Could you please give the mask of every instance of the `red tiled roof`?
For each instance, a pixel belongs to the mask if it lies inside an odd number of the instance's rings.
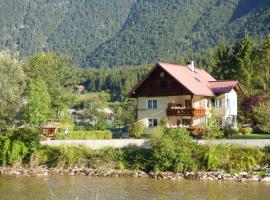
[[[182,66],[178,65],[159,62],[154,66],[136,86],[130,91],[129,96],[140,87],[140,86],[148,77],[155,68],[159,66],[167,72],[172,76],[181,84],[185,87],[192,93],[195,95],[206,96],[215,96],[215,94],[228,92],[232,90],[233,88],[237,87],[237,89],[241,90],[241,88],[238,82],[239,81],[218,81],[205,71],[205,70],[197,68],[193,71],[186,66]]]
[[[239,81],[231,80],[224,80],[222,81],[210,81],[208,84],[209,88],[216,94],[225,93],[229,92],[234,88],[236,88],[236,90],[240,91],[242,90],[238,82]]]
[[[187,66],[183,66],[171,64],[163,63],[159,62],[158,65],[161,67],[171,75],[180,83],[183,85],[190,91],[195,95],[210,96],[214,96],[214,94],[211,89],[207,86],[208,81],[215,81],[215,79],[210,75],[208,73],[201,69],[195,68],[194,72],[190,70]]]

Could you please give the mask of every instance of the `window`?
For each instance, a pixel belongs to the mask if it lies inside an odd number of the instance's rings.
[[[217,123],[217,124],[221,129],[222,127],[222,118],[221,117],[217,117],[216,119]]]
[[[228,97],[226,100],[227,108],[230,109],[231,107],[231,101]]]
[[[158,105],[157,100],[148,100],[147,103],[147,108],[150,109],[157,109],[157,103]]]
[[[158,119],[154,118],[156,119],[148,119],[148,127],[151,128],[156,127],[158,124]]]
[[[185,126],[190,126],[191,124],[191,119],[182,119],[182,125]]]
[[[234,117],[230,116],[226,118],[226,125],[232,125],[233,123],[233,118]]]
[[[221,108],[222,104],[222,99],[215,99],[214,106],[217,108]]]

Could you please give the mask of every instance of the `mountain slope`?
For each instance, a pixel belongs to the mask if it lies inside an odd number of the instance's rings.
[[[191,52],[197,52],[203,49],[215,46],[219,39],[223,35],[230,41],[240,38],[244,35],[245,31],[249,32],[254,36],[260,36],[269,33],[270,27],[270,1],[268,0],[255,2],[251,0],[230,0],[226,1],[212,0],[161,0],[157,1],[153,0],[149,1],[145,0],[140,0],[133,8],[125,25],[119,33],[114,37],[101,45],[91,54],[87,58],[83,65],[87,65],[99,67],[101,63],[111,66],[120,65],[133,65],[152,62],[158,59],[174,60],[182,55]]]
[[[103,66],[136,65],[148,63],[161,59],[165,61],[174,61],[188,54],[204,51],[216,45],[221,36],[225,36],[230,43],[242,37],[246,31],[256,38],[263,37],[270,32],[270,0],[168,0],[40,0],[0,0],[0,50],[10,49],[12,51],[18,51],[23,56],[42,51],[53,50],[57,52],[62,52],[73,57],[74,63],[83,66],[99,67]]]
[[[0,32],[0,49],[9,49],[18,51],[23,55],[29,55],[40,51],[49,50],[59,51],[73,56],[75,63],[80,63],[83,58],[90,52],[96,48],[101,43],[112,37],[117,33],[128,16],[129,10],[135,0],[48,0],[0,0],[0,23],[1,27]]]

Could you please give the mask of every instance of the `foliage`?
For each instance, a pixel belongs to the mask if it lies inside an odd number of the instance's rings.
[[[227,162],[228,162],[229,156],[229,148],[225,146],[221,145],[217,146],[218,145],[209,145],[205,155],[204,154],[203,162],[205,162],[206,168],[207,170],[211,170],[213,171],[222,169]]]
[[[221,132],[219,125],[218,127],[218,123],[213,109],[210,113],[209,117],[208,118],[206,129],[207,135],[206,134],[207,139],[214,139],[222,136],[223,134],[222,130]]]
[[[43,86],[43,88],[47,88],[46,97],[48,92],[50,97],[50,108],[52,109],[51,118],[60,120],[63,116],[63,112],[67,111],[67,109],[73,105],[74,96],[72,92],[74,87],[79,81],[75,75],[78,69],[71,66],[71,63],[69,58],[63,55],[52,52],[46,52],[37,54],[26,59],[24,70],[30,83],[36,79],[39,79],[35,82],[37,82]]]
[[[139,138],[144,134],[145,128],[144,124],[140,122],[136,122],[132,124],[131,124],[128,129],[129,136],[133,138]]]
[[[259,76],[256,77],[259,86],[266,94],[270,95],[270,56],[270,35],[268,35],[265,39],[259,54],[257,64],[258,62],[259,67],[258,72]]]
[[[38,126],[47,122],[50,117],[52,113],[51,108],[51,98],[48,92],[47,86],[43,80],[39,77],[35,77],[37,78],[32,79],[29,83],[27,91],[27,103],[26,108],[24,113],[25,119],[25,121],[29,124],[34,125],[38,125]]]
[[[154,1],[144,0],[72,0],[68,1],[62,0],[49,1],[35,0],[0,0],[0,22],[1,28],[0,49],[9,49],[20,52],[23,56],[43,51],[52,50],[68,55],[72,55],[74,63],[86,66],[111,66],[134,65],[151,62],[165,58],[169,60],[184,59],[192,53],[215,46],[222,34],[230,41],[241,38],[246,30],[258,38],[270,31],[268,22],[269,14],[269,1],[239,0],[232,0],[225,2],[218,0],[195,0],[191,1],[167,0]],[[200,54],[202,60],[209,57]]]
[[[240,129],[239,127],[239,132],[243,134],[244,135],[250,135],[252,133],[253,129],[250,127],[241,127]]]
[[[231,145],[217,145],[211,144],[213,145],[207,145],[199,146],[193,153],[197,161],[198,168],[201,170],[224,170],[231,173],[236,172],[250,172],[253,168],[256,165],[264,162],[263,157],[268,155],[261,149],[254,147],[243,147]]]
[[[91,131],[73,131],[66,133],[57,133],[54,137],[54,139],[63,140],[77,140],[84,139],[82,140],[91,139],[112,139],[112,135],[111,131],[107,130],[93,130]]]
[[[270,157],[269,148],[262,149],[254,147],[246,147],[223,145],[196,145],[191,139],[185,129],[169,129],[158,127],[154,131],[151,140],[152,149],[145,149],[134,146],[125,147],[120,149],[107,148],[96,150],[92,150],[82,146],[58,146],[60,147],[35,145],[30,142],[30,137],[24,136],[19,137],[19,133],[10,133],[0,136],[0,165],[11,165],[17,162],[22,162],[31,167],[35,167],[38,165],[45,165],[49,167],[57,167],[82,166],[103,169],[117,169],[122,170],[126,169],[141,170],[148,172],[151,171],[168,171],[181,172],[199,170],[224,170],[228,172],[236,172],[245,171],[250,172],[254,166],[258,164],[263,165],[269,164]]]
[[[233,136],[233,135],[237,134],[237,130],[236,130],[230,126],[226,126],[225,128],[224,126],[223,133],[224,131],[224,136],[229,137]]]
[[[270,97],[265,94],[267,93],[263,92],[259,92],[252,95],[247,96],[242,99],[240,107],[241,109],[242,115],[246,116],[245,117],[245,121],[250,123],[250,122],[254,123],[255,121],[253,110],[254,108],[258,107],[262,104],[267,103],[270,99]]]
[[[263,104],[258,107],[254,107],[253,109],[254,117],[257,123],[259,128],[263,131],[270,133],[270,102],[266,102],[268,103]]]
[[[195,52],[215,46],[221,36],[224,35],[230,42],[243,37],[245,29],[255,36],[259,37],[259,34],[267,34],[269,30],[269,25],[265,25],[265,23],[261,23],[263,19],[267,19],[268,14],[263,15],[257,8],[267,8],[267,3],[262,1],[254,3],[252,0],[247,0],[244,2],[237,0],[233,0],[229,2],[221,2],[216,0],[204,1],[195,0],[191,2],[174,0],[168,1],[164,0],[156,1],[152,1],[143,0],[137,2],[133,5],[129,15],[120,31],[114,37],[100,45],[94,51],[90,52],[83,63],[83,66],[91,66],[100,67],[106,65],[110,66],[135,65],[152,62],[158,60],[169,61],[171,62],[189,57],[190,52]],[[253,27],[248,25],[253,23]],[[166,12],[166,15],[161,14]]]
[[[104,91],[108,91],[110,95],[110,101],[124,101],[128,93],[137,82],[142,79],[142,78],[147,72],[152,65],[141,65],[143,66],[132,67],[128,67],[110,68],[112,69],[106,68],[97,69],[89,68],[85,68],[80,71],[79,77],[81,77],[81,81],[85,86],[87,91],[91,92]]]
[[[124,127],[128,127],[129,125],[134,123],[136,120],[136,114],[135,109],[136,111],[136,105],[134,101],[128,101],[119,104],[116,110],[115,116],[115,120],[117,120],[124,123]]]
[[[230,150],[230,157],[228,161],[224,167],[227,171],[232,172],[238,172],[243,171],[250,172],[256,164],[260,163],[262,160],[264,154],[263,153],[261,149],[252,147],[243,147],[231,146],[229,150]]]
[[[187,130],[179,128],[175,129],[171,129],[158,127],[153,130],[153,137],[151,138],[151,142],[153,154],[152,156],[153,162],[153,166],[155,171],[167,171],[181,172],[190,171],[195,168],[195,163],[192,157],[192,151],[195,146],[191,139]]]
[[[5,128],[9,127],[8,126],[13,124],[19,109],[20,105],[20,99],[23,93],[25,84],[25,76],[21,66],[21,62],[20,62],[8,54],[4,52],[0,52],[0,97],[1,95],[0,102],[0,129]]]
[[[0,136],[0,150],[1,148],[0,155],[0,164],[3,165],[11,165],[16,162],[21,162],[28,152],[28,149],[22,141],[18,140],[12,140],[7,136]]]

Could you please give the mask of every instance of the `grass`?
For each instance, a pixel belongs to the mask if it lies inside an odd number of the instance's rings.
[[[251,134],[249,135],[234,135],[231,137],[227,139],[270,139],[270,134]]]
[[[54,137],[54,139],[63,140],[79,140],[96,139],[112,139],[112,135],[111,131],[107,130],[94,130],[90,131],[72,131],[66,134],[64,133],[57,133]]]

